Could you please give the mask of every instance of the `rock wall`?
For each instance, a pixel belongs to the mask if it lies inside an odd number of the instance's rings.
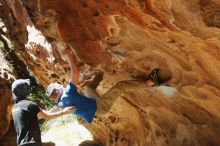
[[[12,104],[11,100],[10,87],[9,87],[10,85],[8,81],[3,79],[2,77],[1,80],[1,103],[0,101],[1,107],[1,123],[0,134],[1,136],[5,133],[7,132],[9,125],[11,117],[10,114],[11,104]]]
[[[199,146],[220,145],[219,125],[220,101],[219,96],[220,90],[220,68],[219,64],[220,46],[220,25],[219,0],[193,0],[189,1],[181,0],[110,0],[106,1],[96,0],[64,0],[35,0],[31,1],[21,0],[14,1],[8,0],[2,2],[0,15],[8,30],[10,37],[15,43],[17,51],[45,88],[50,82],[55,81],[62,83],[68,83],[69,69],[67,62],[62,57],[62,44],[69,45],[69,52],[77,55],[78,60],[91,66],[92,69],[99,68],[105,72],[104,79],[98,89],[101,95],[98,108],[105,115],[96,117],[90,128],[96,138],[106,145],[131,146],[135,145],[142,146],[149,145],[162,146],[182,146],[190,145]],[[165,84],[173,88],[148,88],[143,81],[128,81],[147,77],[155,67],[165,71],[162,75],[171,79]],[[175,94],[166,93],[176,90]]]
[[[4,59],[4,55],[1,47],[0,54],[0,93],[0,132],[0,145],[6,146],[8,146],[4,144],[6,143],[8,144],[5,139],[4,141],[4,136],[8,131],[10,126],[11,120],[11,111],[13,103],[11,96],[11,84],[13,80],[15,75],[13,72],[13,67],[9,64],[7,60]],[[9,138],[13,141],[12,144],[16,143],[13,140],[14,137],[15,139],[15,135],[11,134],[10,137],[12,138]]]

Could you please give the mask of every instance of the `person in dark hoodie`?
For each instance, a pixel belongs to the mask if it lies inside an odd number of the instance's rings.
[[[12,115],[16,132],[17,134],[17,145],[20,146],[42,146],[40,129],[39,126],[38,119],[42,118],[47,120],[56,118],[65,114],[67,114],[71,113],[75,111],[75,107],[67,107],[61,111],[51,113],[47,111],[40,109],[35,102],[32,101],[27,99],[31,92],[30,80],[28,79],[18,79],[13,82],[12,86],[12,90],[13,100],[15,101],[15,105],[13,107],[12,111]]]

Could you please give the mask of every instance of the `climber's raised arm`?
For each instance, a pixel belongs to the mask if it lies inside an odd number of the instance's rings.
[[[71,75],[70,79],[72,83],[76,86],[78,85],[79,81],[79,70],[77,65],[78,63],[78,61],[75,54],[72,51],[69,45],[68,45],[64,43],[60,43],[59,45],[58,43],[61,52],[62,54],[62,58],[63,56],[65,60],[69,62],[68,63],[70,67],[71,71]]]
[[[77,60],[75,56],[71,51],[70,53],[66,54],[65,55],[66,59],[67,59],[70,66],[71,71],[69,72],[71,72],[71,76],[70,79],[72,83],[76,86],[78,85],[79,81],[79,70],[76,64],[77,64]]]

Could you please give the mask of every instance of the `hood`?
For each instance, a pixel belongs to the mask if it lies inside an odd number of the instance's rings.
[[[11,86],[13,96],[13,100],[17,102],[20,100],[25,99],[26,99],[29,94],[30,96],[31,89],[30,84],[30,80],[28,79],[17,79],[19,80],[15,80],[12,84],[12,88]]]

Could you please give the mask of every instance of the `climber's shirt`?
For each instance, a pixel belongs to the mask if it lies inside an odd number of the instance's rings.
[[[71,82],[70,81],[66,88],[62,96],[61,97],[58,102],[58,106],[62,108],[70,106],[74,106],[76,108],[76,112],[75,110],[74,114],[82,118],[88,122],[89,123],[91,123],[95,115],[97,107],[96,106],[96,100],[91,98],[89,98],[78,93],[77,90],[76,86]]]
[[[39,126],[38,119],[37,115],[40,110],[38,106],[34,102],[27,100],[21,100],[13,106],[12,113],[13,118],[14,122],[15,129],[17,134],[17,142],[18,146],[23,146],[30,145],[37,146],[41,146],[41,135]]]

